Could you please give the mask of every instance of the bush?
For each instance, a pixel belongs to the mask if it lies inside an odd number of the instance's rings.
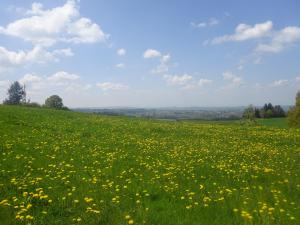
[[[63,105],[62,98],[61,98],[57,95],[53,95],[49,97],[45,100],[45,107],[59,109],[63,109]]]
[[[295,106],[291,108],[288,112],[288,118],[287,116],[288,121],[288,125],[291,127],[295,127],[300,128],[300,91],[299,91],[296,96],[296,102]]]

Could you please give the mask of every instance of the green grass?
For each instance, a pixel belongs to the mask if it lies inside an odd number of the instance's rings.
[[[258,124],[266,126],[268,126],[280,128],[288,128],[287,119],[285,118],[272,118],[268,119],[259,119],[257,120]]]
[[[5,106],[0,106],[0,224],[6,225],[15,224],[87,224],[108,224],[195,225],[230,225],[251,224],[270,225],[276,224],[291,225],[300,223],[299,207],[300,203],[300,130],[280,128],[269,126],[245,126],[237,123],[227,124],[184,122],[172,122],[121,117],[101,116],[45,109]]]

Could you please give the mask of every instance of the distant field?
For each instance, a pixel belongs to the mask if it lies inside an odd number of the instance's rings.
[[[266,126],[278,127],[279,128],[286,128],[288,127],[287,120],[286,118],[271,118],[269,119],[259,119],[257,120],[258,124]]]
[[[0,224],[6,225],[15,224],[43,224],[47,225],[84,224],[88,225],[101,224],[198,225],[271,225],[275,224],[290,225],[300,225],[300,130],[284,128],[285,120],[276,119],[260,120],[258,126],[244,126],[237,122],[229,123],[172,122],[113,116],[105,116],[41,109],[0,106]]]

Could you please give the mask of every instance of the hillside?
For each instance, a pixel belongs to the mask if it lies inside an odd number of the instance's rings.
[[[299,224],[300,196],[300,130],[265,126],[243,126],[237,123],[218,124],[214,123],[178,122],[159,121],[135,118],[103,116],[53,110],[6,106],[0,106],[0,224],[139,224],[184,225],[257,224],[284,224],[288,225]]]

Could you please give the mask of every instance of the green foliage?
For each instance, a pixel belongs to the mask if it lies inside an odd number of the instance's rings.
[[[255,120],[255,114],[256,110],[253,105],[248,106],[244,111],[243,114],[243,118],[249,121],[254,122]]]
[[[256,224],[271,225],[299,225],[299,165],[300,131],[292,129],[282,129],[265,126],[241,126],[237,124],[229,124],[182,122],[170,122],[122,117],[101,116],[41,108],[42,109],[12,106],[0,106],[0,224],[32,224],[36,225],[79,224],[93,225],[98,224],[109,225],[120,224],[127,225],[132,219],[135,224],[155,225],[252,225]],[[22,221],[19,216],[24,216]]]
[[[12,83],[7,92],[8,96],[8,98],[2,103],[7,104],[13,105],[20,104],[22,100],[24,103],[25,101],[25,97],[26,95],[25,88],[21,86],[19,82],[18,81],[14,81],[16,82]]]
[[[280,105],[275,105],[275,106],[272,113],[273,113],[273,117],[285,117],[286,115],[284,110],[283,109]]]
[[[45,107],[59,109],[63,109],[63,103],[62,98],[61,98],[57,95],[53,95],[49,97],[45,100]]]
[[[270,103],[266,104],[260,109],[252,107],[255,109],[254,110],[255,118],[275,118],[284,117],[286,116],[285,112],[281,106],[280,105],[276,105],[274,106]]]
[[[291,108],[288,112],[288,123],[290,127],[296,127],[300,128],[300,91],[299,91],[296,96],[296,101],[295,106]]]

